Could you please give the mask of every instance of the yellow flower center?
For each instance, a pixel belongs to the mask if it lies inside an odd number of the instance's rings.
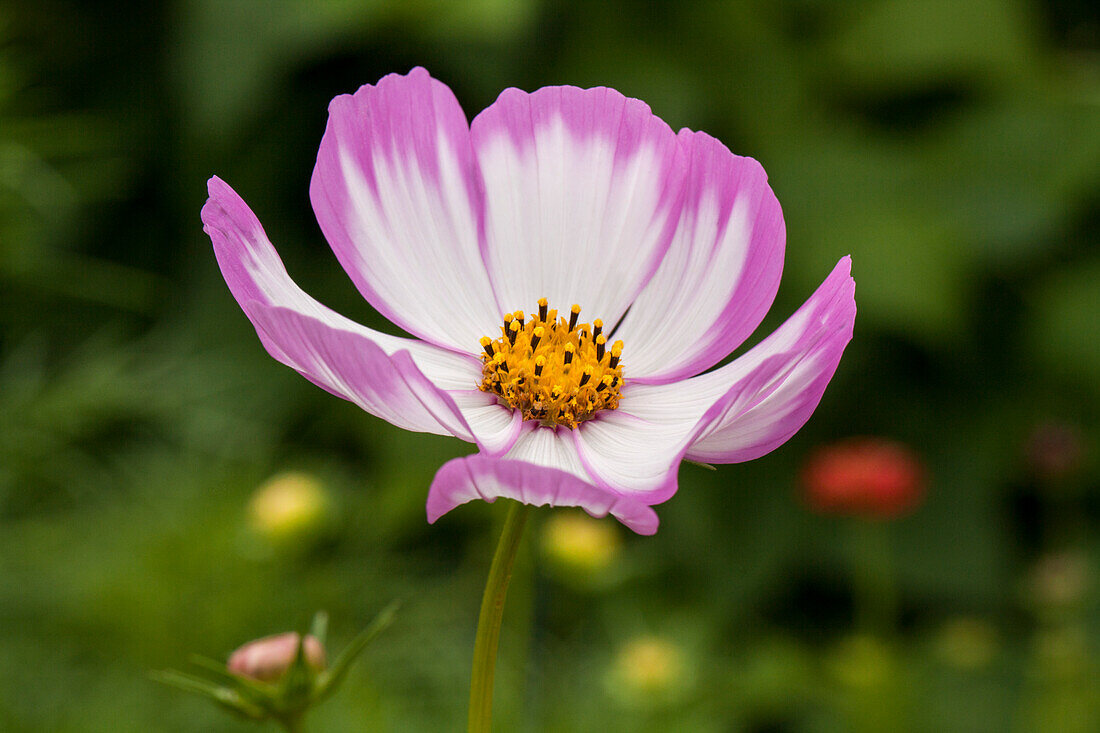
[[[525,420],[539,420],[544,426],[561,425],[572,428],[604,409],[613,410],[618,406],[623,379],[620,361],[623,343],[617,340],[608,350],[602,322],[599,318],[591,324],[578,322],[581,306],[573,305],[568,318],[559,318],[557,309],[549,309],[547,300],[543,298],[538,301],[539,310],[528,321],[521,310],[504,315],[501,337],[494,340],[487,336],[481,338],[483,369],[483,380],[478,389],[497,395],[505,405],[521,411]]]

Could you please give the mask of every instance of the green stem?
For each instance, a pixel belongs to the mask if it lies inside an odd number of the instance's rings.
[[[490,569],[482,601],[475,643],[471,678],[468,729],[469,733],[489,733],[491,726],[492,701],[495,663],[505,600],[514,562],[529,512],[529,506],[513,501],[508,513]]]

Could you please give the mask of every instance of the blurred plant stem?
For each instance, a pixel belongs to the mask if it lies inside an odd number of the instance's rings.
[[[505,600],[515,560],[529,512],[529,506],[512,501],[490,569],[480,611],[472,666],[468,726],[469,733],[488,733],[491,729],[492,698],[496,657]]]
[[[861,632],[883,639],[890,637],[895,631],[898,601],[894,575],[888,523],[857,518],[852,520],[852,564],[855,617],[856,628]]]

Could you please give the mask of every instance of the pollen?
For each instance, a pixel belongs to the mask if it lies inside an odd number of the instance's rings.
[[[485,336],[481,338],[483,377],[479,389],[496,395],[504,405],[522,412],[524,420],[537,420],[545,426],[561,425],[572,429],[602,410],[616,410],[620,399],[623,382],[621,359],[623,343],[617,340],[609,347],[602,320],[597,319],[591,323],[579,322],[580,306],[574,303],[567,316],[558,317],[558,310],[550,308],[546,298],[538,300],[538,310],[527,317],[522,310],[504,314],[499,336],[495,339]]]

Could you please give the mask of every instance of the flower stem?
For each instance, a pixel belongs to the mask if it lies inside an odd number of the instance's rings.
[[[517,552],[529,512],[529,506],[512,501],[498,544],[489,573],[482,601],[476,635],[471,678],[468,729],[469,733],[489,733],[491,726],[492,701],[495,663],[505,600]]]

